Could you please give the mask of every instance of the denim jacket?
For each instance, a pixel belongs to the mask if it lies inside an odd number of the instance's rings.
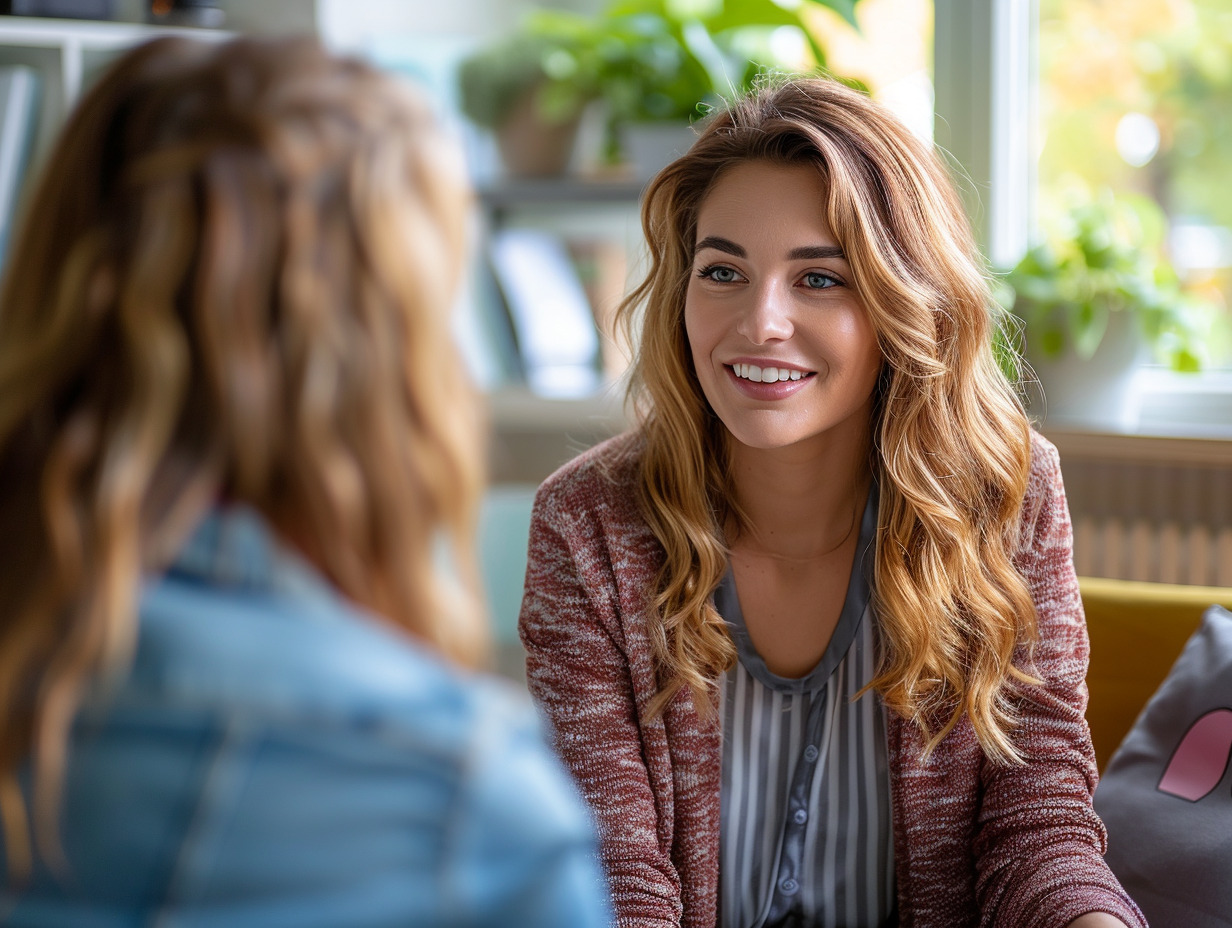
[[[544,745],[524,695],[452,670],[429,652],[345,601],[313,568],[278,544],[256,514],[239,508],[216,512],[201,525],[168,572],[143,592],[138,645],[131,673],[88,700],[73,729],[60,821],[65,868],[39,866],[23,889],[7,888],[0,902],[0,925],[70,928],[184,928],[470,926],[589,928],[608,924],[608,909],[589,822],[572,786]]]

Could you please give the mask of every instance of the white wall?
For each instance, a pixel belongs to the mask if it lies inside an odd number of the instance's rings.
[[[237,32],[286,34],[312,32],[316,30],[315,0],[219,0],[218,4],[227,14],[225,28]],[[351,6],[358,8],[363,5],[362,0],[356,0]]]
[[[424,34],[485,35],[498,33],[516,22],[526,4],[500,0],[365,0],[315,0],[317,24],[322,36],[335,48],[359,48],[375,37]]]
[[[378,40],[437,35],[482,38],[497,35],[511,28],[532,6],[550,6],[583,9],[595,9],[603,0],[216,0],[226,14],[225,28],[233,32],[263,34],[317,33],[336,49],[359,50]],[[116,20],[144,22],[147,0],[116,0]]]

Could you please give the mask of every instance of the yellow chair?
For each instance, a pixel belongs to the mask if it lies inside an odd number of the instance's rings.
[[[1085,577],[1078,578],[1092,647],[1088,679],[1090,698],[1087,714],[1099,768],[1103,769],[1147,702],[1166,677],[1189,637],[1199,626],[1204,610],[1215,603],[1232,609],[1232,588],[1187,586]]]

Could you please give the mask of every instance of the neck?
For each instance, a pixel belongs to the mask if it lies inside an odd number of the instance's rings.
[[[735,497],[747,521],[742,527],[728,526],[732,550],[789,560],[814,560],[841,549],[858,536],[858,525],[871,483],[870,441],[861,442],[819,442],[806,447],[764,450],[733,443],[731,454]]]

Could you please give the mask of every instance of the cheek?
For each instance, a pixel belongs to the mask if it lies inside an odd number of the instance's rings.
[[[853,367],[860,370],[879,370],[883,358],[876,335],[862,309],[853,309],[844,320],[840,330],[836,333],[839,337],[842,353]]]
[[[693,293],[691,288],[687,295],[684,310],[684,321],[686,345],[699,369],[713,346],[711,328],[706,323],[707,315]]]
[[[721,334],[714,322],[714,314],[706,311],[705,300],[695,300],[691,291],[686,298],[683,320],[685,339],[684,348],[692,367],[692,378],[711,410],[716,400],[718,378],[715,371],[713,353],[717,347]]]
[[[868,387],[870,393],[875,392],[884,362],[884,356],[872,332],[868,331],[866,335],[859,342],[855,354],[857,367],[861,375],[861,379]]]

